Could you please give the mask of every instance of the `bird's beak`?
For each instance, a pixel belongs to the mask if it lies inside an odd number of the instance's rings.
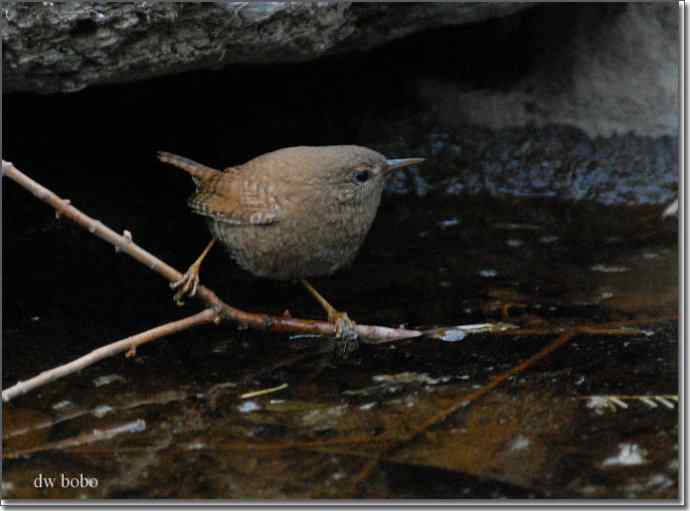
[[[384,174],[388,174],[394,171],[413,165],[420,164],[426,160],[423,158],[407,158],[403,159],[386,159],[387,166]]]

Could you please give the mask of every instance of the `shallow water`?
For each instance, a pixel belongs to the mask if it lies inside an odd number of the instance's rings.
[[[240,331],[228,324],[186,332],[139,348],[135,358],[114,357],[5,405],[3,495],[12,498],[231,498],[288,499],[352,497],[351,480],[382,444],[377,438],[397,437],[535,353],[556,337],[473,335],[455,343],[426,339],[364,347],[343,362],[319,352],[320,338]],[[353,268],[314,283],[333,302],[361,323],[431,327],[497,321],[547,328],[675,316],[677,308],[678,257],[673,222],[633,207],[624,214],[635,231],[615,223],[620,212],[585,204],[571,205],[521,199],[501,200],[388,194],[372,232]],[[358,494],[369,498],[452,498],[597,497],[675,498],[678,492],[677,325],[673,318],[641,327],[634,336],[579,336],[534,367],[514,377],[384,460]],[[4,387],[121,337],[199,309],[195,302],[178,311],[165,284],[101,242],[46,214],[38,229],[16,228],[4,258],[10,269],[21,255],[32,276],[10,272],[4,276],[5,294],[14,298],[4,309]],[[300,287],[257,280],[236,269],[220,250],[211,256],[202,277],[224,300],[248,309],[279,313],[286,308],[299,318],[322,316]],[[97,487],[36,489],[39,477],[88,477]],[[242,393],[288,384],[270,395],[241,399]],[[185,261],[169,248],[162,256],[181,267]],[[137,219],[138,234],[161,219]],[[25,194],[13,184],[4,183],[6,193]],[[110,431],[110,438],[93,437],[94,430]],[[47,258],[46,241],[56,244]],[[332,444],[347,437],[354,443]]]
[[[376,221],[353,267],[312,283],[336,306],[361,323],[436,329],[464,324],[507,322],[539,332],[624,321],[651,320],[614,335],[581,335],[455,413],[384,459],[355,493],[351,483],[386,440],[397,439],[549,345],[559,334],[523,336],[445,332],[456,343],[427,338],[382,345],[363,345],[349,360],[339,361],[322,352],[323,339],[239,330],[232,324],[201,327],[140,347],[135,357],[115,356],[4,405],[2,496],[10,498],[180,498],[192,499],[421,498],[470,499],[544,497],[673,499],[678,497],[678,326],[678,266],[677,219],[660,215],[677,190],[676,139],[626,135],[593,141],[571,126],[490,131],[473,126],[443,127],[438,119],[454,115],[419,103],[419,80],[450,73],[454,81],[489,68],[498,87],[505,87],[505,67],[477,53],[481,66],[449,66],[437,40],[409,39],[400,47],[302,65],[233,67],[223,72],[202,72],[119,86],[95,88],[67,96],[10,95],[3,106],[3,157],[118,232],[128,229],[137,243],[183,271],[208,243],[207,227],[184,206],[192,187],[187,176],[155,162],[155,150],[169,150],[214,166],[236,164],[280,146],[355,143],[379,149],[389,157],[427,157],[427,163],[397,175],[388,188]],[[3,179],[3,389],[110,342],[199,311],[199,302],[176,308],[167,282],[69,222],[55,219],[54,212],[9,180]],[[255,279],[230,263],[223,250],[213,249],[200,276],[223,300],[245,310],[323,319],[319,306],[298,286]],[[244,393],[278,387],[274,393],[242,399]],[[501,55],[507,48],[485,36]],[[61,488],[63,474],[77,488]]]

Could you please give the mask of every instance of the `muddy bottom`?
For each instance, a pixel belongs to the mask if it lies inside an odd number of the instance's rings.
[[[483,499],[510,498],[678,498],[678,255],[674,222],[644,209],[604,209],[582,203],[570,205],[539,200],[462,199],[450,196],[402,197],[389,193],[355,266],[313,285],[361,323],[430,328],[502,321],[545,334],[448,336],[453,342],[426,338],[382,345],[364,345],[348,360],[336,360],[322,349],[328,340],[317,337],[263,334],[228,325],[198,328],[139,348],[135,357],[113,357],[4,405],[4,498],[149,498],[222,499],[401,498]],[[174,306],[166,283],[74,226],[53,219],[50,212],[30,230],[20,230],[11,238],[27,269],[36,258],[31,283],[22,274],[5,274],[5,296],[14,299],[4,310],[4,388],[122,337],[199,310],[194,300],[180,310]],[[227,302],[252,310],[319,318],[322,313],[299,286],[256,280],[230,264],[221,250],[211,255],[201,278]],[[551,343],[563,330],[615,323],[612,334],[578,334],[570,342],[389,453],[383,450],[387,443],[404,437],[440,411],[460,401]],[[181,269],[204,244],[203,230],[186,246],[155,250]],[[383,452],[380,462],[356,489],[352,486],[366,464]],[[146,232],[162,219],[139,219],[139,241],[147,248]],[[45,262],[45,243],[54,243],[56,262]],[[268,389],[273,391],[256,397],[246,393]],[[157,242],[175,244],[172,235]],[[625,322],[649,320],[626,328]]]

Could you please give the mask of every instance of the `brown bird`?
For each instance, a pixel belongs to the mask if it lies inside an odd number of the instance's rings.
[[[421,158],[387,159],[378,152],[359,146],[290,147],[267,153],[243,164],[220,171],[167,152],[158,152],[158,159],[190,173],[196,185],[196,191],[187,202],[194,212],[206,217],[213,238],[200,256],[189,268],[182,279],[170,285],[177,290],[175,299],[179,305],[185,295],[194,296],[199,282],[198,274],[202,261],[217,239],[227,248],[232,258],[244,269],[257,276],[280,280],[299,280],[327,312],[329,320],[336,325],[337,337],[349,343],[345,350],[357,345],[354,324],[344,312],[339,312],[307,282],[307,278],[329,275],[351,262],[355,257],[376,215],[385,181],[392,171],[423,162]]]

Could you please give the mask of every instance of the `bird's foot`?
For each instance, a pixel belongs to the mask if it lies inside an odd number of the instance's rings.
[[[327,313],[329,322],[335,325],[336,334],[334,351],[337,357],[342,358],[346,358],[352,353],[358,349],[359,344],[358,340],[359,336],[356,329],[356,325],[348,316],[345,312],[339,312],[306,280],[301,281],[307,290],[318,302]]]
[[[334,352],[337,358],[347,358],[359,348],[359,336],[356,330],[356,323],[350,319],[346,313],[333,310],[329,314],[329,321],[335,325],[336,331],[336,342],[334,348]]]
[[[215,238],[213,238],[207,245],[201,254],[194,263],[191,264],[181,279],[170,284],[172,290],[178,289],[174,296],[174,302],[179,306],[185,305],[183,300],[184,296],[195,297],[199,283],[199,271],[204,260],[208,253],[215,243]]]
[[[184,306],[184,296],[195,297],[199,283],[199,266],[195,264],[192,264],[182,277],[182,278],[170,284],[170,289],[177,290],[173,298],[173,299],[178,306]]]

